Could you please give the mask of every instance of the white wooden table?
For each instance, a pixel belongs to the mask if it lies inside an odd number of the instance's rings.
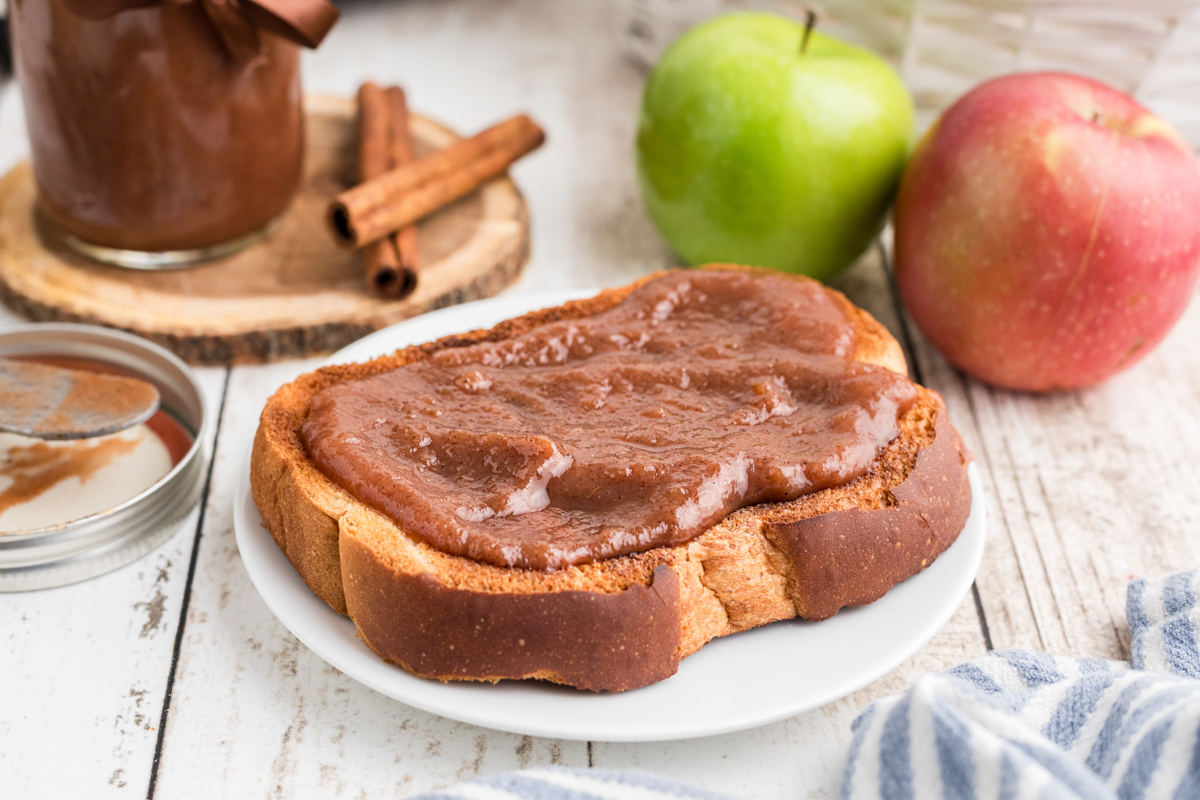
[[[201,506],[174,539],[140,562],[85,584],[0,598],[0,796],[18,798],[401,797],[479,774],[542,764],[644,769],[745,798],[833,798],[837,792],[852,719],[869,701],[900,689],[922,671],[945,668],[995,647],[1033,647],[1064,654],[1127,657],[1124,594],[1126,579],[1200,565],[1200,347],[1200,307],[1194,306],[1163,345],[1144,362],[1098,389],[1046,398],[1000,392],[963,377],[933,352],[899,316],[880,258],[872,254],[835,284],[878,317],[907,345],[915,377],[941,391],[981,468],[988,501],[989,543],[975,588],[943,631],[889,676],[839,702],[763,728],[687,742],[619,744],[554,741],[496,732],[426,714],[376,694],[329,667],[290,635],[261,601],[242,566],[231,527],[231,502],[260,408],[272,390],[318,362],[198,370],[220,416],[212,473]],[[351,94],[362,79],[403,83],[415,109],[470,132],[518,111],[530,112],[549,132],[548,145],[513,170],[531,204],[534,256],[516,291],[616,285],[672,261],[643,213],[630,157],[642,75],[620,55],[613,4],[574,0],[358,0],[304,68],[308,91]],[[12,83],[0,88],[0,171],[28,152],[19,98]]]

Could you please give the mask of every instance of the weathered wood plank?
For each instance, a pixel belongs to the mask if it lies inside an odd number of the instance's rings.
[[[246,479],[243,460],[265,400],[276,388],[315,363],[293,362],[263,367],[238,367],[233,370],[221,434],[154,794],[160,798],[204,796],[279,797],[319,795],[323,797],[403,796],[477,774],[551,763],[587,764],[586,744],[535,739],[490,731],[427,714],[371,691],[324,663],[290,634],[260,599],[242,566],[231,525],[235,487]]]
[[[930,385],[943,392],[959,425],[978,437],[969,441],[979,458],[989,499],[989,544],[978,580],[982,604],[995,647],[1036,647],[1057,653],[1122,658],[1129,654],[1124,609],[1126,584],[1131,575],[1156,575],[1200,565],[1200,486],[1197,482],[1195,453],[1200,449],[1200,419],[1196,414],[1200,383],[1196,377],[1200,354],[1193,344],[1200,335],[1200,310],[1194,302],[1173,332],[1156,351],[1128,371],[1093,389],[1040,396],[994,389],[959,373],[913,328],[917,362]]]
[[[190,556],[197,529],[197,509],[171,539],[143,560],[81,584],[36,592],[0,594],[0,674],[5,675],[0,697],[0,773],[5,797],[141,797],[146,791]],[[197,370],[212,408],[218,408],[227,374],[225,369]]]

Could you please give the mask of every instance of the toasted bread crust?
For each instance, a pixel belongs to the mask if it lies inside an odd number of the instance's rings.
[[[581,590],[519,593],[493,593],[446,587],[431,573],[393,572],[360,542],[350,538],[341,552],[351,614],[363,638],[380,655],[418,676],[445,679],[459,677],[492,681],[510,677],[541,678],[593,690],[632,688],[665,679],[677,671],[680,636],[680,580],[670,568],[662,564],[653,571],[649,587],[636,583],[623,591],[612,593]]]
[[[886,447],[869,474],[852,483],[791,501],[739,510],[688,544],[552,571],[506,569],[443,553],[403,533],[387,518],[343,492],[311,464],[298,437],[313,395],[326,386],[398,368],[442,349],[513,337],[545,323],[594,315],[614,306],[653,275],[625,287],[509,320],[489,330],[476,331],[409,348],[364,364],[326,367],[279,389],[263,410],[250,465],[252,494],[270,533],[314,593],[356,622],[361,637],[382,657],[418,675],[443,679],[541,678],[594,690],[624,690],[673,675],[680,661],[712,638],[795,616],[822,620],[845,606],[872,602],[896,583],[918,572],[955,540],[971,508],[964,450],[937,394],[925,389],[901,421],[901,435]],[[856,359],[906,372],[900,345],[872,318],[832,290],[858,328]]]
[[[882,597],[892,586],[921,571],[956,540],[970,512],[971,496],[965,468],[967,461],[960,440],[946,418],[943,407],[938,409],[933,442],[917,451],[912,470],[902,482],[888,489],[893,505],[868,509],[855,507],[791,522],[768,522],[762,533],[787,557],[797,584],[805,589],[795,594],[798,616],[814,621],[831,617],[842,607],[868,604]]]

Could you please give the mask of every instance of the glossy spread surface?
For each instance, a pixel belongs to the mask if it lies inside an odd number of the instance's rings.
[[[587,318],[544,324],[516,338],[437,351],[426,359],[383,374],[330,387],[316,395],[300,436],[318,468],[358,499],[392,518],[403,530],[446,552],[501,566],[541,569],[556,568],[687,542],[740,507],[786,500],[853,480],[865,473],[881,449],[899,434],[898,419],[917,396],[913,383],[885,368],[853,362],[857,334],[840,301],[817,283],[766,273],[697,271],[672,273],[641,286],[613,309]]]
[[[202,2],[172,3],[120,11],[105,19],[86,19],[73,13],[63,0],[15,0],[9,3],[17,74],[22,88],[41,211],[58,227],[90,244],[150,252],[212,247],[260,230],[285,210],[301,177],[303,134],[297,45],[247,26],[238,38],[213,23]]]

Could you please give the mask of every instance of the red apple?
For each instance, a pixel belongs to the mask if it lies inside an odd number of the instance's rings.
[[[972,375],[1002,387],[1038,391],[1090,386],[1137,362],[1165,336],[1191,300],[1200,265],[1200,165],[1180,134],[1131,98],[1095,81],[1063,73],[1030,73],[999,78],[980,85],[949,108],[919,144],[904,174],[895,208],[896,277],[901,296],[923,332],[953,363]]]

